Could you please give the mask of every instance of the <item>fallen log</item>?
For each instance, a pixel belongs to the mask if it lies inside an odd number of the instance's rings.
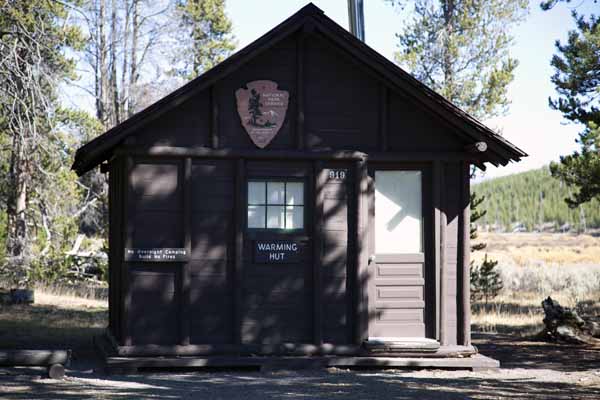
[[[71,354],[71,350],[0,350],[0,366],[43,366],[47,367],[48,376],[53,379],[63,379],[65,372],[64,366],[70,364]]]
[[[542,301],[542,305],[545,315],[543,321],[544,325],[544,330],[540,335],[542,339],[557,342],[562,342],[578,344],[600,345],[600,328],[600,324],[588,318],[581,317],[576,310],[566,307],[561,306],[558,302],[550,297]]]

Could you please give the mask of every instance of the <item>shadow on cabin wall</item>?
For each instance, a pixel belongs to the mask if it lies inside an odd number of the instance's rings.
[[[357,307],[367,307],[357,297],[368,290],[370,268],[364,268],[356,279],[356,254],[368,255],[373,248],[364,225],[362,241],[355,240],[356,181],[354,163],[327,162],[322,165],[325,177],[331,168],[347,170],[345,181],[324,181],[321,191],[313,192],[313,163],[246,162],[246,178],[295,176],[306,181],[306,231],[297,238],[286,233],[264,234],[260,237],[274,240],[297,239],[305,241],[304,262],[289,264],[254,264],[253,259],[253,239],[243,224],[244,246],[240,286],[240,331],[242,344],[265,345],[285,343],[314,343],[316,335],[321,335],[322,342],[343,345],[356,343],[367,336],[367,322],[355,318]],[[137,263],[130,266],[131,307],[129,321],[133,344],[179,344],[185,329],[181,324],[182,312],[188,314],[190,343],[223,345],[235,343],[235,233],[236,203],[235,160],[194,160],[191,173],[191,255],[189,263],[190,301],[189,308],[182,307],[182,265],[177,263]],[[157,165],[138,160],[132,170],[129,220],[133,247],[184,247],[183,176],[183,162],[166,160]],[[457,250],[454,246],[447,251],[448,262],[449,294],[446,310],[455,314],[447,316],[456,327],[456,270]],[[458,207],[447,207],[448,234],[456,237],[458,233]],[[427,304],[425,313],[427,336],[433,337],[435,310]],[[322,216],[317,226],[322,235],[320,239],[314,235],[316,197],[322,199]],[[314,245],[321,248],[319,276],[313,277]],[[435,296],[432,280],[427,280],[425,296]],[[378,311],[369,310],[368,320],[380,318]],[[459,168],[447,168],[446,176],[450,179]],[[365,195],[374,190],[371,182],[362,189]],[[320,329],[314,329],[315,314],[321,322]],[[320,293],[315,293],[315,279],[320,281]],[[455,185],[448,185],[448,192],[459,192]],[[240,201],[245,216],[245,193]],[[456,332],[450,332],[450,340],[456,343]],[[427,259],[429,267],[425,275],[431,272],[431,259]]]
[[[345,181],[325,181],[321,192],[314,193],[312,163],[300,163],[285,166],[275,163],[253,162],[247,164],[248,177],[298,176],[306,182],[305,231],[302,235],[306,243],[302,264],[254,264],[252,258],[252,240],[244,228],[244,257],[241,274],[241,340],[248,344],[313,343],[315,334],[314,313],[320,314],[323,343],[350,344],[355,340],[358,321],[353,318],[357,299],[351,295],[359,286],[366,290],[367,276],[361,276],[358,282],[354,279],[355,254],[366,241],[356,243],[353,211],[356,206],[353,165],[348,163],[325,163],[324,174],[333,167],[349,171]],[[191,258],[189,263],[190,283],[189,331],[191,344],[229,344],[234,342],[234,305],[235,161],[195,160],[192,167],[191,212]],[[141,160],[132,169],[131,178],[130,221],[133,247],[184,247],[183,214],[182,163],[174,160],[152,165]],[[133,344],[179,344],[181,336],[181,263],[137,263],[130,266],[131,309],[129,319]],[[314,245],[321,247],[320,281],[321,285],[319,305],[314,305],[315,292],[313,272]],[[313,237],[315,197],[322,198],[321,240]],[[275,240],[290,238],[286,232],[261,236]],[[241,202],[245,210],[245,195]]]

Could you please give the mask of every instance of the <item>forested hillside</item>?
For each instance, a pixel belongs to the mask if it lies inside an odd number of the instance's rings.
[[[492,179],[473,185],[472,190],[486,198],[481,207],[487,211],[486,215],[477,222],[480,227],[492,230],[521,231],[545,230],[570,231],[579,231],[600,227],[600,202],[595,200],[575,209],[570,209],[564,201],[574,190],[555,178],[551,177],[548,167],[542,168],[508,176]]]

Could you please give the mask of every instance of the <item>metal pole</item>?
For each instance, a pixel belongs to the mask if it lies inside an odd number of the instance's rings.
[[[360,40],[364,42],[365,40],[364,17],[364,13],[363,0],[348,0],[348,6],[349,24],[350,32]]]

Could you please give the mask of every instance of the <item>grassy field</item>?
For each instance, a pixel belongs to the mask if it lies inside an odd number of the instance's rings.
[[[35,303],[31,305],[0,305],[0,347],[7,348],[69,348],[75,350],[75,354],[82,354],[92,351],[92,336],[99,334],[106,327],[108,316],[108,305],[106,301],[79,297],[67,292],[44,288],[35,291]]]
[[[575,307],[583,315],[600,315],[600,237],[588,235],[528,233],[504,234],[480,233],[479,240],[488,244],[486,250],[473,254],[472,258],[476,263],[481,262],[486,252],[490,258],[500,261],[498,265],[504,285],[504,289],[499,296],[488,304],[477,303],[472,306],[473,329],[486,332],[510,333],[524,336],[528,336],[539,332],[542,327],[543,312],[541,306],[542,300],[549,296],[559,301],[562,306]]]

